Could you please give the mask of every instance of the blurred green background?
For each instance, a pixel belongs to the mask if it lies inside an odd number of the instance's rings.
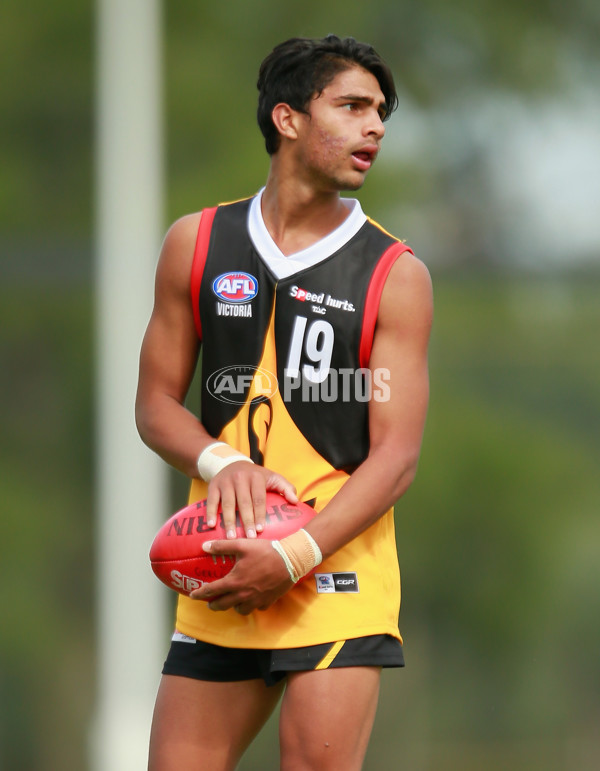
[[[294,35],[348,34],[373,43],[392,66],[400,90],[400,108],[388,126],[383,152],[360,197],[366,212],[409,242],[431,270],[437,302],[431,352],[432,399],[419,474],[413,488],[396,508],[403,587],[401,621],[408,667],[385,674],[381,705],[365,769],[583,771],[600,768],[600,520],[600,364],[598,353],[600,266],[600,53],[600,6],[592,1],[404,0],[207,3],[180,0],[164,4],[166,202],[165,224],[184,213],[254,192],[264,180],[268,163],[254,119],[256,75],[261,59],[277,42]],[[85,770],[95,695],[94,576],[94,5],[74,0],[8,2],[0,14],[0,248],[0,523],[0,770]],[[243,771],[277,769],[273,722],[242,763]],[[184,482],[173,474],[173,509],[182,504]]]

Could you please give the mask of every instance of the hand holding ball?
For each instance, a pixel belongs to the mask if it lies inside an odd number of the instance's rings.
[[[210,583],[226,576],[235,565],[235,557],[228,555],[211,555],[203,550],[203,545],[210,541],[227,539],[220,507],[216,527],[208,528],[206,521],[206,500],[201,500],[182,509],[165,522],[156,535],[150,550],[150,559],[152,568],[157,577],[168,587],[185,596],[205,583]],[[280,493],[266,492],[266,520],[263,532],[256,535],[258,539],[278,541],[300,530],[317,514],[307,502],[289,503]],[[245,538],[244,528],[238,516],[236,532],[238,538]]]

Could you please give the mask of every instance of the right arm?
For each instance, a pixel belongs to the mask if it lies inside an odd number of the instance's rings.
[[[200,215],[194,214],[183,218],[174,223],[167,233],[161,252],[156,273],[154,307],[141,347],[139,377],[136,401],[136,423],[142,440],[168,463],[190,477],[197,476],[196,462],[199,452],[213,440],[196,417],[183,406],[196,366],[200,344],[194,323],[190,292],[190,278],[196,237]]]
[[[143,441],[168,463],[190,477],[198,477],[197,459],[202,450],[216,440],[207,432],[198,418],[186,409],[184,402],[196,367],[200,346],[193,316],[190,288],[191,269],[200,217],[199,213],[186,216],[175,222],[166,235],[159,259],[156,275],[154,308],[142,343],[135,413],[138,430]],[[244,460],[227,466],[211,480],[208,490],[207,522],[214,527],[218,504],[222,503],[225,525],[231,537],[235,536],[235,511],[237,506],[248,535],[254,535],[254,528],[261,530],[265,520],[265,493],[267,489],[277,490],[293,501],[297,500],[293,486],[279,475]]]

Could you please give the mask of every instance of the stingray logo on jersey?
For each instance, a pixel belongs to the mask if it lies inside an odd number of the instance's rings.
[[[251,365],[237,365],[225,367],[211,374],[208,378],[206,383],[208,392],[216,399],[225,403],[241,405],[245,403],[250,392],[252,399],[261,399],[267,402],[278,390],[277,376],[265,369]]]
[[[217,315],[235,317],[252,317],[251,301],[258,295],[258,280],[249,273],[241,272],[228,272],[220,275],[214,279],[212,286],[213,292],[221,301],[217,303]]]

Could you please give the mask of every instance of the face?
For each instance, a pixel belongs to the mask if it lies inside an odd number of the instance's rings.
[[[309,175],[314,183],[327,190],[355,190],[361,187],[378,153],[385,130],[382,120],[385,115],[385,100],[377,79],[369,72],[358,66],[354,66],[337,74],[330,84],[310,102],[308,107],[309,115],[298,113],[299,128],[296,146],[303,172]]]

